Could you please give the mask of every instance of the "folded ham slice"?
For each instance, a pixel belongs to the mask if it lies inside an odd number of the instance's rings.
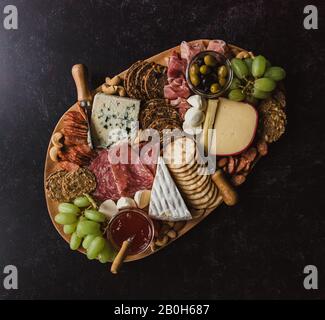
[[[184,75],[185,75],[187,64],[186,60],[181,59],[177,52],[174,51],[169,58],[168,63],[168,68],[167,75],[169,82],[176,78],[180,77]]]
[[[202,51],[206,50],[206,49],[203,43],[200,41],[193,43],[188,43],[185,41],[183,41],[180,46],[181,56],[182,59],[184,59],[189,63],[192,58],[197,54]]]
[[[188,98],[190,95],[190,90],[184,76],[178,78],[176,78],[172,80],[169,84],[164,87],[164,97],[170,100],[174,100],[180,97],[181,98]]]
[[[227,54],[229,50],[225,41],[221,40],[210,40],[208,45],[207,50],[215,51],[216,52],[225,55]]]

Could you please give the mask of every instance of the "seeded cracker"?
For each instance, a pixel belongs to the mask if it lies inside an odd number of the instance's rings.
[[[85,193],[89,193],[93,192],[96,188],[96,180],[94,175],[87,169],[83,168],[79,168],[78,170],[71,172],[67,173],[63,179],[62,184],[62,190],[63,194],[66,199],[72,200],[79,196],[83,195]]]
[[[62,170],[52,173],[46,180],[46,190],[47,194],[52,200],[57,201],[65,201],[67,200],[63,194],[62,189],[62,182],[67,172],[68,171]]]

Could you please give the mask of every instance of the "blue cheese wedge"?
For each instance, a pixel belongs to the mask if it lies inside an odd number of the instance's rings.
[[[140,102],[139,100],[116,96],[107,95],[103,93],[97,93],[94,99],[91,120],[91,130],[94,142],[97,147],[107,148],[120,141],[128,140],[133,140],[137,136],[138,130],[138,119],[140,107]]]
[[[156,175],[154,181],[151,193],[149,208],[149,216],[155,219],[170,221],[188,220],[192,219],[191,214],[186,205],[177,187],[172,178],[164,161],[162,157],[158,157],[158,161]]]

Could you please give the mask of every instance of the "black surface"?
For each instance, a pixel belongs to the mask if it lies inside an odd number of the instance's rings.
[[[34,299],[39,298],[167,298],[210,299],[239,298],[301,298],[308,299],[325,297],[325,221],[323,185],[325,176],[324,81],[325,32],[324,25],[325,7],[323,1],[312,1],[319,9],[319,30],[306,31],[303,27],[303,9],[310,1],[218,1],[214,0],[194,1],[166,1],[36,0],[30,1],[0,0],[0,13],[5,4],[17,5],[19,13],[19,31],[7,31],[0,25],[0,219],[0,272],[6,264],[15,264],[19,270],[19,290],[7,291],[0,286],[0,298]],[[104,265],[87,260],[83,255],[71,251],[55,230],[48,216],[43,191],[43,170],[46,151],[51,132],[59,118],[76,99],[75,89],[70,73],[71,66],[76,63],[85,63],[91,71],[92,87],[99,85],[106,75],[113,75],[125,69],[133,62],[174,46],[182,41],[200,38],[219,38],[265,55],[274,63],[287,69],[288,113],[289,124],[285,137],[271,147],[269,156],[261,161],[240,191],[241,203],[233,208],[221,207],[191,232],[163,251],[144,260],[126,265],[118,276],[112,276]],[[316,264],[319,272],[319,290],[308,291],[303,288],[303,268],[309,264]]]

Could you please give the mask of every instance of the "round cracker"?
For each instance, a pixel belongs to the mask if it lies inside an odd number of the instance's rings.
[[[208,193],[207,193],[202,197],[198,199],[187,199],[188,203],[189,201],[190,206],[196,209],[204,209],[208,208],[210,204],[214,201],[215,197],[218,192],[216,185],[211,181],[211,188]]]
[[[187,137],[179,137],[172,142],[167,145],[164,151],[163,155],[165,162],[169,168],[180,168],[187,164],[191,163],[191,161],[195,158],[196,150],[196,146],[195,141]]]
[[[201,191],[207,190],[208,186],[209,182],[210,184],[210,180],[209,176],[202,176],[203,178],[196,183],[188,182],[191,189],[187,189],[188,185],[177,184],[181,192],[185,194],[198,193],[203,192]]]
[[[177,181],[181,182],[182,181],[190,181],[196,178],[197,176],[210,175],[206,166],[201,166],[197,164],[194,168],[190,170],[183,173],[177,174],[173,173],[173,175]]]
[[[214,194],[212,196],[210,200],[205,203],[195,205],[195,208],[198,209],[211,209],[209,208],[217,202],[217,200],[219,192],[218,188],[215,186],[214,190]]]
[[[186,198],[191,201],[194,200],[198,200],[202,198],[206,195],[209,195],[211,191],[212,194],[214,190],[211,189],[213,189],[213,185],[211,184],[209,180],[208,180],[206,184],[200,189],[202,190],[197,190],[189,192],[183,192]]]
[[[187,201],[193,206],[195,207],[198,205],[210,203],[211,199],[214,197],[215,193],[215,186],[213,183],[209,183],[207,189],[207,190],[201,192],[197,195],[193,194],[187,194],[186,197]]]

